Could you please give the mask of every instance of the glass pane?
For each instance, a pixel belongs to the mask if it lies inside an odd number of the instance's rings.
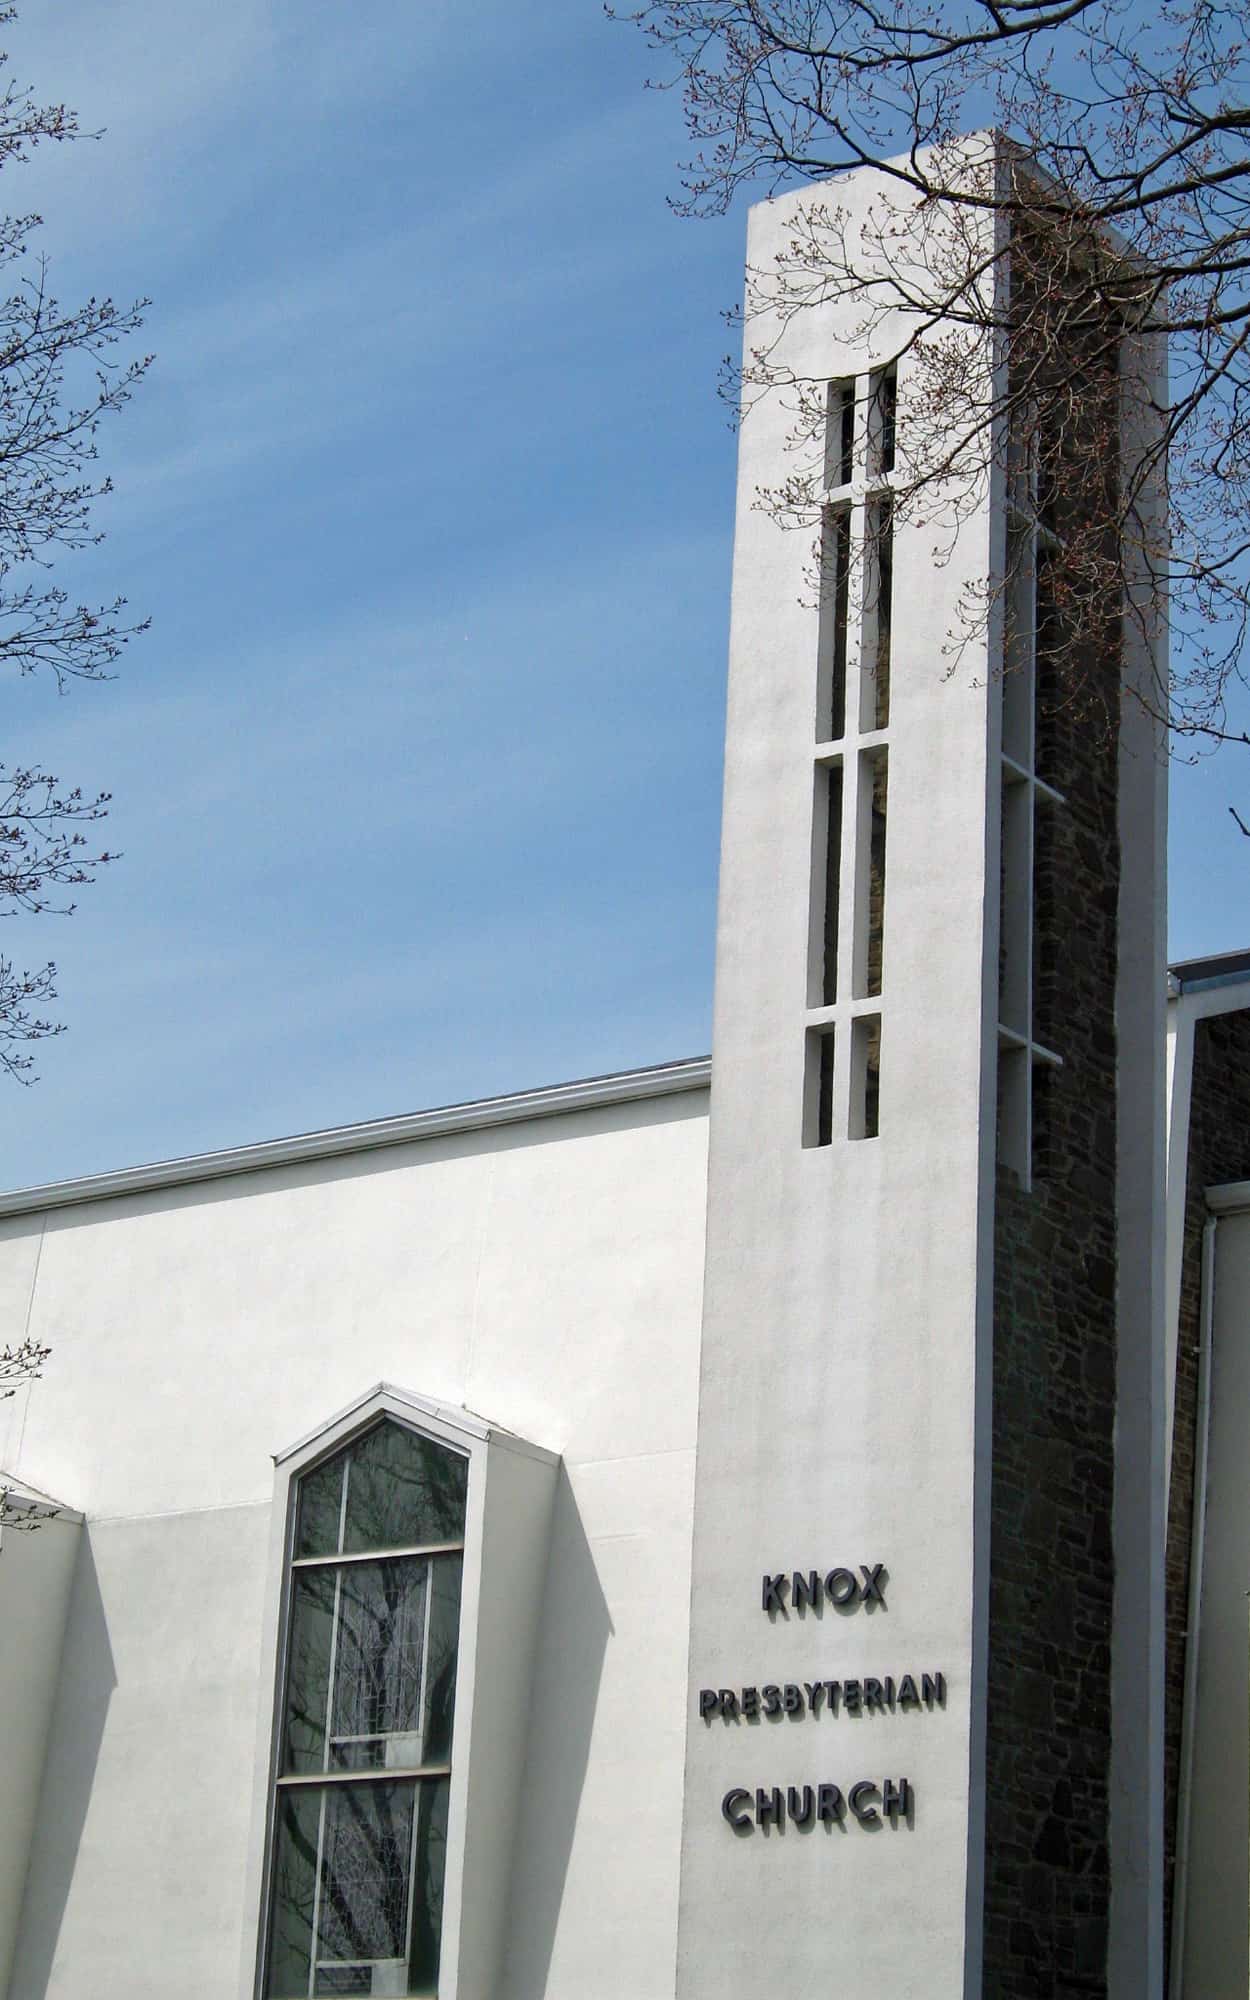
[[[272,1917],[268,1974],[266,1992],[276,2000],[290,2000],[309,1994],[310,1952],[314,1912],[320,1791],[302,1788],[281,1793],[277,1802]]]
[[[408,1959],[407,1917],[415,1784],[382,1782],[356,1785],[336,1785],[326,1789],[317,1950],[318,1964]]]
[[[412,1994],[436,1994],[438,1982],[450,1780],[438,1779],[421,1783],[418,1808],[411,1945],[408,1991]]]
[[[339,1625],[335,1657],[331,1754],[335,1766],[342,1768],[421,1762],[421,1699],[429,1562],[418,1558],[346,1565],[339,1571]],[[359,1740],[398,1736],[407,1739],[388,1757],[386,1744]]]
[[[459,1555],[439,1558],[432,1562],[432,1592],[430,1609],[426,1721],[424,1761],[430,1764],[450,1762],[461,1597],[462,1559]]]
[[[342,1488],[346,1454],[341,1453],[301,1478],[299,1485],[299,1500],[295,1540],[295,1557],[334,1554],[339,1548]]]
[[[449,1781],[441,1778],[418,1785],[408,1782],[301,1788],[283,1793],[278,1800],[272,1934],[266,1994],[275,2000],[318,1994],[386,1992],[431,1995],[437,1992],[446,1853]],[[315,1966],[311,1946],[315,1927],[317,1938]]]
[[[353,1552],[464,1538],[467,1459],[397,1424],[385,1421],[351,1446],[344,1551]]]
[[[329,1685],[335,1590],[337,1571],[330,1568],[295,1572],[292,1601],[283,1772],[308,1772],[324,1769],[326,1720]]]

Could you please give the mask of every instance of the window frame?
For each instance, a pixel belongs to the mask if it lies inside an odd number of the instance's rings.
[[[454,1410],[384,1383],[376,1385],[343,1411],[274,1457],[275,1485],[260,1668],[261,1702],[249,1846],[247,1910],[250,1920],[242,1939],[241,2000],[264,2000],[269,1943],[278,1801],[289,1785],[281,1782],[294,1578],[321,1559],[298,1559],[294,1552],[299,1480],[388,1418],[467,1459],[468,1475],[462,1558],[462,1575],[440,1946],[439,2000],[451,2000],[456,1991],[463,1885],[469,1769],[468,1719],[473,1711],[489,1427],[462,1410]],[[360,1551],[359,1560],[371,1561],[408,1551]],[[412,1776],[397,1770],[365,1776],[369,1780]],[[312,1773],[306,1782],[324,1786],[325,1774]]]

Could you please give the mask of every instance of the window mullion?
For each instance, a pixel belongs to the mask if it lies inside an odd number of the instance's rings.
[[[426,1563],[426,1582],[424,1608],[418,1720],[419,1724],[418,1738],[422,1762],[424,1762],[426,1745],[426,1718],[428,1710],[429,1686],[429,1657],[434,1587],[434,1564],[432,1559]]]
[[[342,1484],[340,1496],[340,1511],[337,1547],[339,1554],[344,1550],[348,1487],[351,1459],[349,1454],[344,1457]]]
[[[337,1567],[341,1568],[350,1565],[463,1552],[463,1540],[350,1551],[343,1551],[322,1556],[308,1556],[293,1558],[291,1566],[294,1570]]]
[[[405,1932],[405,1961],[411,1966],[416,1896],[416,1865],[419,1842],[419,1823],[422,1782],[416,1779],[413,1784],[413,1801],[408,1869],[408,1890]]]
[[[327,1806],[327,1791],[323,1788],[319,1797],[318,1827],[313,1907],[309,1956],[309,1996],[315,1995],[318,1969],[318,1950],[324,1861]]]
[[[337,1768],[320,1772],[282,1774],[274,1781],[279,1791],[293,1791],[317,1788],[323,1791],[342,1785],[367,1785],[393,1781],[403,1781],[442,1777],[450,1774],[450,1762],[393,1767],[379,1766],[365,1766],[358,1768]]]
[[[333,1606],[331,1620],[331,1641],[329,1650],[326,1707],[323,1740],[323,1770],[329,1770],[330,1747],[333,1730],[333,1710],[341,1613],[342,1571],[336,1571]]]

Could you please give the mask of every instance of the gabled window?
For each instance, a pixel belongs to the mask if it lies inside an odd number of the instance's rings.
[[[272,1815],[269,1914],[263,1991],[272,2000],[318,1995],[435,1995],[438,1990],[469,1457],[388,1416],[298,1477],[295,1485],[285,1610],[285,1652]]]

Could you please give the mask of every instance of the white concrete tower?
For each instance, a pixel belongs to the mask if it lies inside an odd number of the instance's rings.
[[[743,422],[733,589],[678,1976],[678,2000],[808,1999],[843,1987],[939,2000],[1077,1990],[1137,1999],[1158,1991],[1158,1285],[1148,1243],[1160,1196],[1161,780],[1153,723],[1130,709],[1101,746],[1040,748],[1033,633],[1040,525],[996,469],[938,564],[940,500],[893,518],[917,378],[900,317],[865,328],[863,299],[826,297],[782,320],[765,308],[747,321],[746,348],[768,347],[772,369],[827,388],[819,591],[812,589],[812,535],[782,529],[757,496],[787,479],[793,396],[767,394]],[[768,273],[818,199],[854,229],[882,201],[883,179],[867,172],[753,210],[747,262]],[[1004,574],[1014,534],[1016,611],[968,628],[964,593]],[[1152,665],[1130,634],[1126,674]]]

